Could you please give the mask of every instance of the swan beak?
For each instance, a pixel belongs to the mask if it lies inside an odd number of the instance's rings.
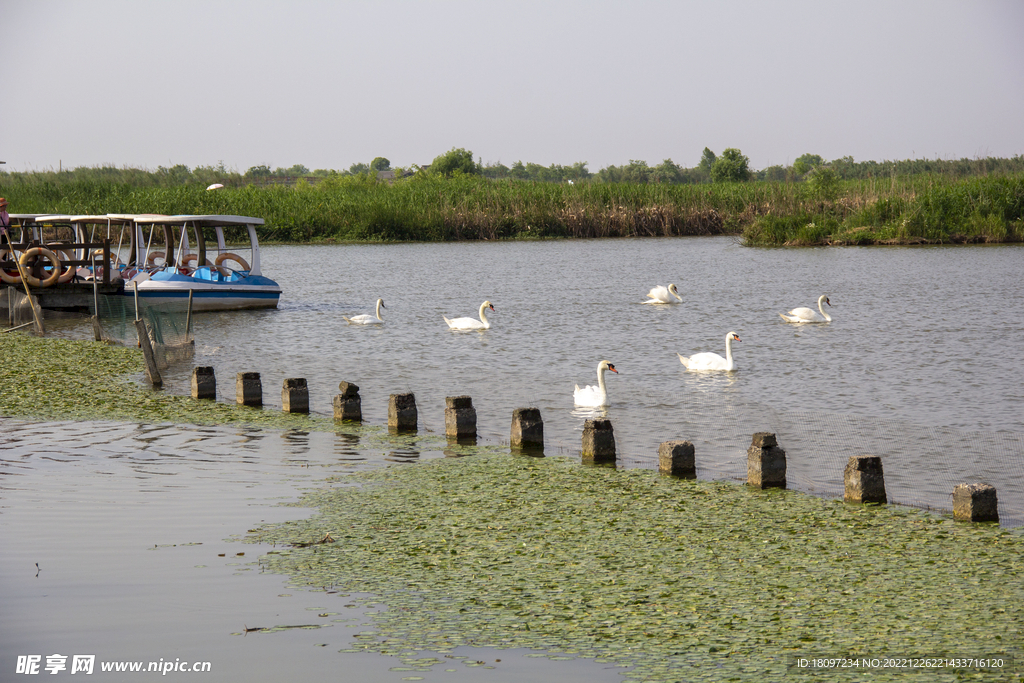
[[[609,364],[607,369],[618,374],[618,372],[615,368],[614,365]]]
[[[829,299],[827,298],[826,297],[825,303],[831,307],[831,304]]]
[[[488,307],[493,311],[494,310],[495,310],[493,304]]]
[[[738,337],[739,336],[734,334],[733,337],[734,340],[738,342],[742,340]]]

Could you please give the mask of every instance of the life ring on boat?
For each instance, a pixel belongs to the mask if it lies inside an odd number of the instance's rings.
[[[183,259],[182,267],[186,268],[193,271],[200,267],[199,259],[199,255],[195,253],[190,253]],[[208,259],[204,259],[203,265],[209,266],[211,265]],[[191,261],[196,263],[194,265],[190,265]]]
[[[51,286],[57,282],[61,275],[61,261],[54,252],[44,247],[34,247],[23,252],[19,260],[24,274],[24,279],[26,283],[35,287],[42,288]],[[49,276],[43,279],[36,278],[31,273],[27,263],[34,257],[41,257],[50,261],[52,265],[52,271]]]
[[[59,245],[48,245],[55,254],[61,258],[62,265],[66,264],[57,281],[62,284],[69,282],[74,278],[77,272],[77,266],[69,264],[74,260],[74,253],[69,254],[66,249],[56,248]]]
[[[4,269],[0,269],[0,278],[4,283],[13,284],[19,284],[21,281],[21,277],[20,272],[15,269],[12,273]],[[5,260],[10,255],[11,260],[17,260],[17,257],[12,250],[6,249],[2,249],[0,252],[0,261]]]
[[[159,251],[153,251],[148,253],[146,259],[146,263],[147,267],[156,267],[156,260],[160,259],[164,260],[164,264],[161,265],[166,265],[166,257],[165,252]]]
[[[250,266],[243,258],[236,254],[229,252],[225,252],[217,256],[215,263],[220,273],[225,277],[229,277],[232,269],[221,265],[226,261],[233,261],[241,266],[241,270],[246,271],[250,271]]]
[[[110,252],[110,263],[113,268],[123,265],[123,263],[119,257],[115,252]],[[95,263],[97,255],[102,259],[103,253],[103,249],[94,249],[90,255],[90,261]]]

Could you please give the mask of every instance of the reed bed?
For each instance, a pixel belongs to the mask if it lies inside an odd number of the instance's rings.
[[[341,241],[433,241],[741,234],[750,245],[785,245],[1005,241],[1019,241],[1024,235],[1024,174],[994,175],[961,179],[937,174],[839,181],[826,188],[807,182],[758,182],[678,185],[583,182],[572,184],[492,180],[478,176],[441,177],[421,174],[390,184],[365,176],[334,176],[316,184],[228,187],[212,192],[195,185],[156,187],[89,179],[61,182],[50,177],[8,176],[0,178],[0,190],[16,212],[74,214],[120,213],[229,214],[260,216],[267,221],[266,241],[309,243]]]

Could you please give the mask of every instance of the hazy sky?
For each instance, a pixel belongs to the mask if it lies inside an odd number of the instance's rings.
[[[224,165],[241,173],[253,165],[342,169],[383,155],[395,166],[426,163],[454,146],[471,150],[482,162],[588,163],[591,171],[637,159],[656,164],[667,158],[688,167],[697,165],[703,149],[740,148],[755,169],[791,162],[803,153],[867,160],[1012,156],[1024,153],[1024,3],[1020,0],[714,0],[579,0],[313,1],[207,0],[0,0],[0,157],[6,170],[25,171],[103,165],[143,167]]]

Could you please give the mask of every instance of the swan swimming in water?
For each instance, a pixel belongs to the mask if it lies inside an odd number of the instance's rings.
[[[737,369],[732,354],[731,342],[734,340],[738,342],[741,340],[736,333],[731,331],[725,336],[726,352],[726,357],[724,358],[718,354],[710,352],[699,353],[689,357],[678,354],[680,361],[687,370],[696,371],[710,370],[733,371]]]
[[[479,312],[479,320],[468,317],[464,317],[452,319],[443,318],[452,330],[467,330],[490,329],[490,324],[486,315],[486,309],[490,308],[493,312],[494,308],[490,301],[485,301],[480,305]]]
[[[817,304],[819,313],[807,307],[801,307],[795,308],[785,314],[779,314],[782,318],[788,322],[797,323],[816,323],[831,322],[831,317],[822,309],[822,301],[831,306],[828,296],[823,294],[818,299]]]
[[[598,386],[588,385],[582,388],[575,384],[574,393],[574,402],[576,406],[589,407],[601,407],[609,405],[604,377],[605,372],[609,370],[618,374],[613,364],[606,360],[601,360],[597,367]]]
[[[640,303],[647,304],[668,304],[677,303],[670,298],[673,296],[680,302],[682,302],[675,284],[669,284],[667,288],[660,285],[651,289],[647,295],[649,299]]]
[[[363,325],[378,324],[383,324],[383,320],[380,315],[381,308],[385,308],[383,300],[379,297],[376,303],[376,311],[375,316],[367,314],[358,315],[350,318],[342,316],[344,320],[351,324],[359,324]]]

